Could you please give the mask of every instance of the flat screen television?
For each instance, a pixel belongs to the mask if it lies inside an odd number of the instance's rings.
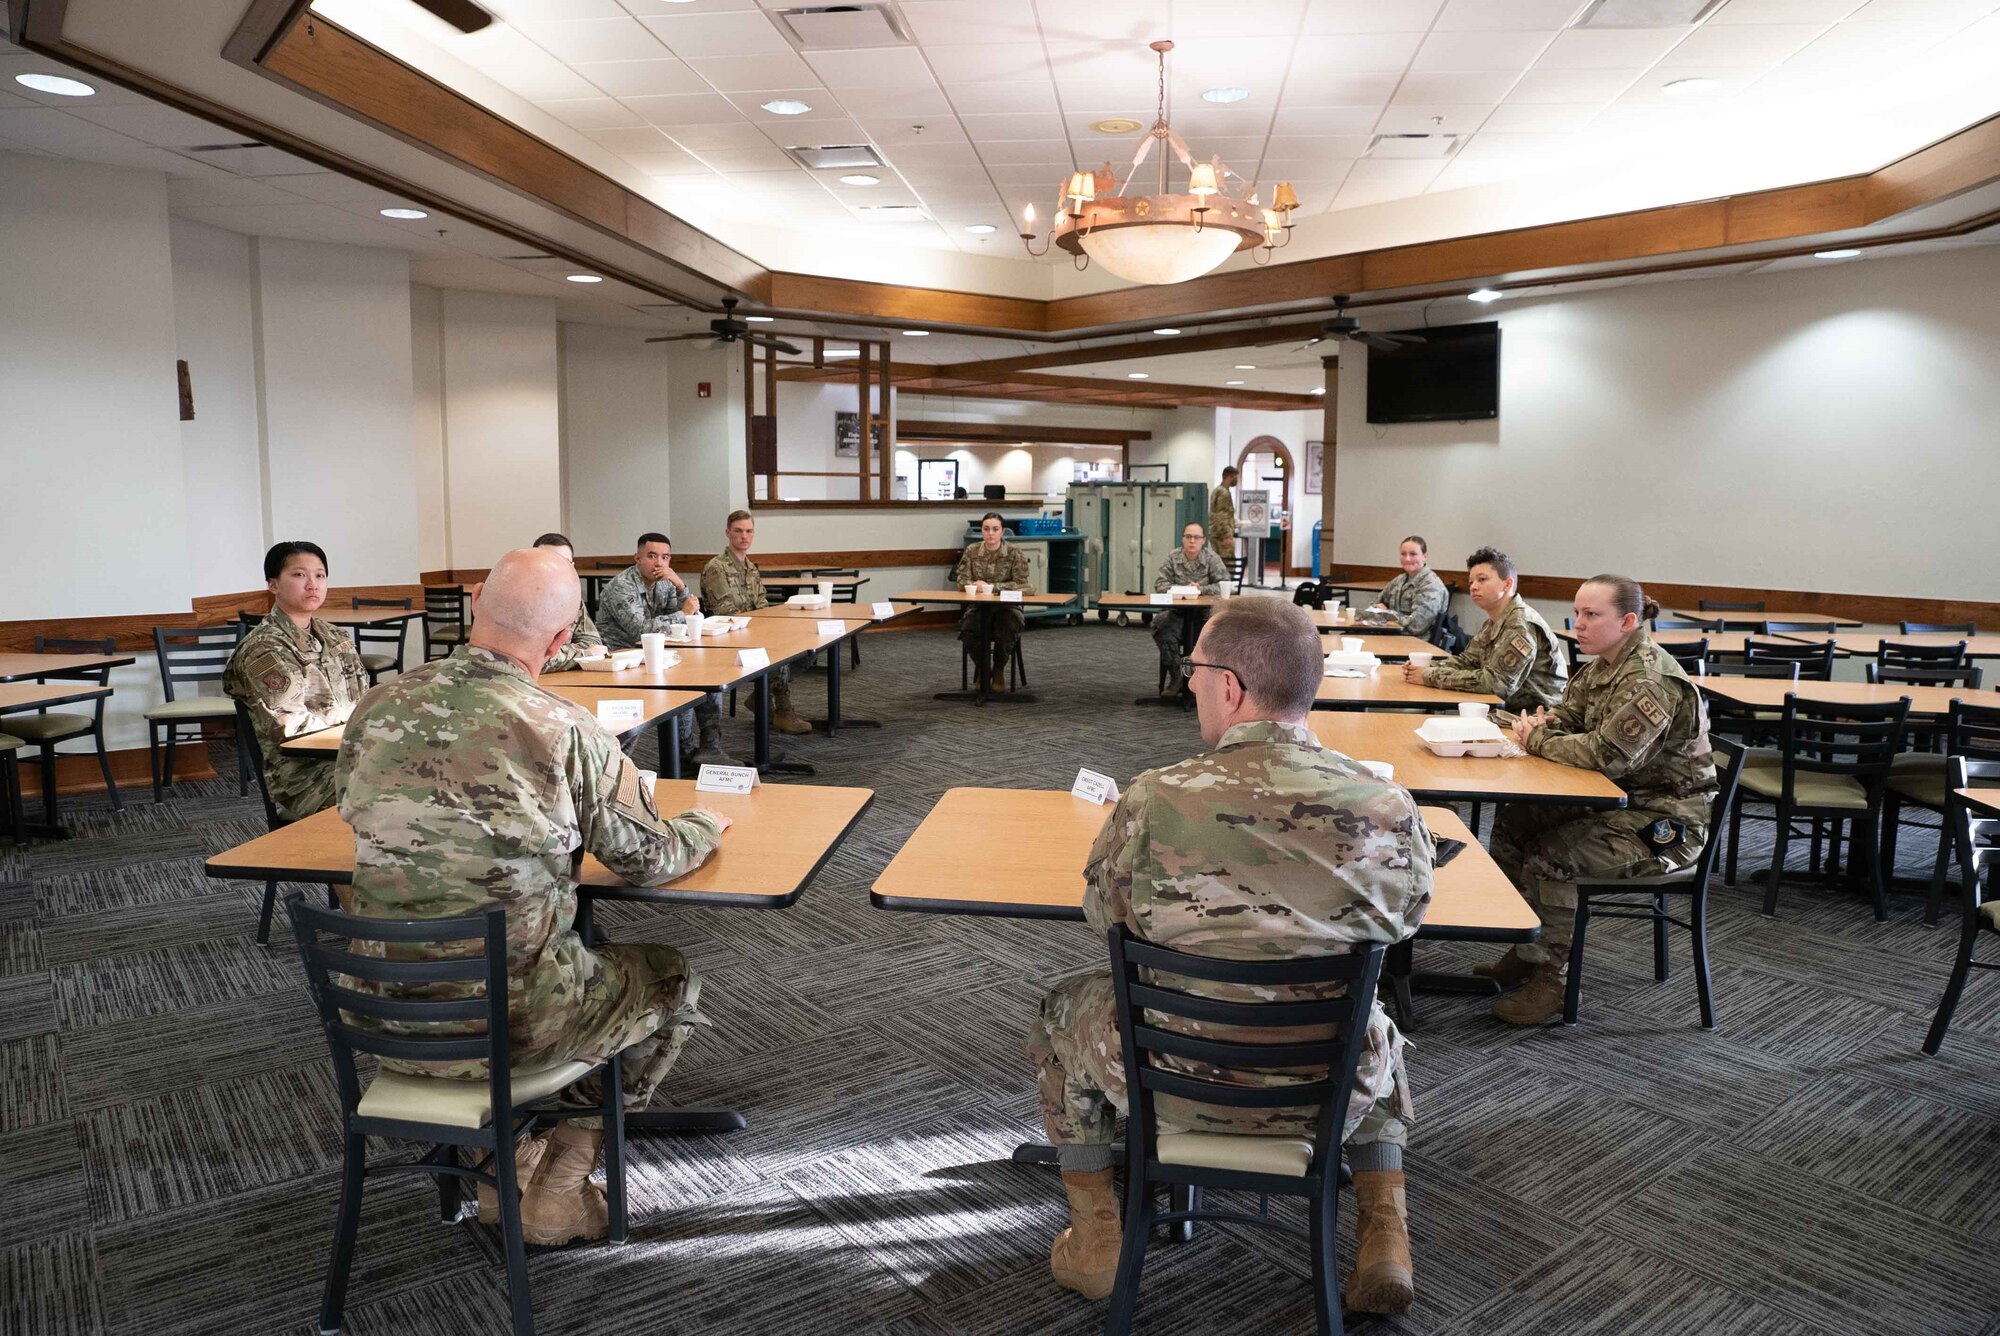
[[[1371,346],[1368,351],[1366,421],[1379,424],[1497,418],[1499,387],[1500,323],[1481,322],[1402,332],[1421,335],[1424,341],[1402,344],[1390,350]]]

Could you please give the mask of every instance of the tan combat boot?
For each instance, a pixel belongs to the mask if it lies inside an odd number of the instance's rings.
[[[811,732],[811,725],[797,714],[793,704],[789,682],[781,683],[773,681],[771,692],[771,727],[778,732],[788,735],[803,735]]]
[[[1565,981],[1557,966],[1538,966],[1524,985],[1494,1002],[1491,1014],[1506,1023],[1525,1026],[1541,1025],[1561,1016],[1565,993]]]
[[[1112,1168],[1086,1173],[1063,1171],[1062,1178],[1069,1203],[1071,1225],[1057,1236],[1051,1252],[1051,1272],[1057,1283],[1094,1301],[1106,1297],[1113,1288],[1123,1238]]]
[[[548,1134],[542,1158],[522,1197],[522,1225],[525,1242],[540,1246],[559,1246],[577,1239],[601,1239],[608,1233],[608,1207],[604,1191],[590,1180],[603,1142],[603,1131],[579,1129],[571,1122],[563,1122]]]
[[[516,1141],[515,1156],[515,1174],[517,1195],[524,1192],[546,1150],[544,1141],[524,1132]],[[477,1186],[477,1218],[481,1224],[496,1225],[500,1222],[497,1191],[491,1185],[480,1182]]]
[[[1408,1234],[1405,1176],[1401,1170],[1389,1171],[1358,1171],[1353,1175],[1357,1209],[1357,1256],[1345,1293],[1345,1305],[1349,1310],[1380,1314],[1397,1314],[1407,1311],[1414,1299],[1413,1270]]]
[[[1494,980],[1504,988],[1510,988],[1525,981],[1532,976],[1536,967],[1522,958],[1516,948],[1510,947],[1506,953],[1498,960],[1473,966],[1471,972],[1474,976]]]

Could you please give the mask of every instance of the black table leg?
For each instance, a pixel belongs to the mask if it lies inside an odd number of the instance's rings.
[[[824,720],[816,721],[830,737],[835,736],[840,727],[857,727],[882,728],[880,721],[869,719],[844,717],[841,708],[841,689],[843,669],[843,652],[847,642],[843,639],[828,646],[827,715]]]
[[[658,753],[657,761],[661,772],[666,778],[677,779],[682,778],[681,750],[677,742],[682,716],[678,714],[660,722],[656,729]]]

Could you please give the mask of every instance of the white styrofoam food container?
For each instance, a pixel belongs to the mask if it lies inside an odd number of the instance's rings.
[[[1498,757],[1505,746],[1504,736],[1496,725],[1489,720],[1477,720],[1446,716],[1433,716],[1413,732],[1433,754],[1443,757],[1475,756],[1480,757]]]

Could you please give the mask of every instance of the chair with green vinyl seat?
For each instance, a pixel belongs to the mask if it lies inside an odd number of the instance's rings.
[[[1939,813],[1939,846],[1933,863],[1926,908],[1926,923],[1935,924],[1941,917],[1951,842],[1947,812],[1950,788],[1946,776],[1948,757],[1963,757],[1979,762],[2000,761],[2000,704],[1986,706],[1962,700],[1953,702],[1940,736],[1943,751],[1905,751],[1893,759],[1884,799],[1883,822],[1883,855],[1885,865],[1893,870],[1899,831],[1905,827],[1927,829],[1907,819],[1906,808],[1914,807]],[[1949,682],[1935,681],[1919,669],[1883,669],[1870,664],[1869,679],[1978,688],[1982,677],[1979,669],[1948,670],[1956,680]]]
[[[47,825],[56,826],[55,811],[57,744],[87,737],[93,745],[100,772],[114,811],[122,811],[122,802],[109,765],[104,730],[105,698],[100,697],[89,714],[43,711],[33,714],[9,716],[4,722],[7,733],[17,738],[23,747],[38,750]],[[34,653],[112,655],[116,648],[115,638],[92,640],[55,638],[36,635]],[[110,668],[104,667],[37,674],[39,680],[83,682],[105,687],[109,682]]]
[[[379,683],[382,674],[392,671],[402,672],[407,622],[399,621],[390,626],[367,627],[358,625],[353,628],[353,635],[362,665],[367,671],[371,686]],[[357,610],[372,608],[410,610],[413,602],[410,598],[394,599],[354,597],[352,607]]]
[[[1974,808],[1956,793],[1958,789],[2000,787],[2000,759],[1978,759],[1955,755],[1948,758],[1944,781],[1948,792],[1947,823],[1961,868],[1964,895],[1961,937],[1953,968],[1922,1049],[1926,1055],[1937,1055],[1971,970],[2000,970],[2000,959],[1977,960],[1977,945],[1989,935],[2000,939],[2000,889],[1988,894],[2000,865],[2000,820]]]
[[[220,682],[244,631],[242,623],[203,627],[154,627],[153,634],[165,700],[143,712],[149,730],[149,755],[155,804],[163,801],[163,785],[173,784],[176,747],[179,742],[200,743],[205,724],[224,722],[235,728],[235,704],[228,696],[199,694],[201,682]],[[250,780],[251,740],[239,731],[236,736],[240,796],[247,796]]]
[[[1747,758],[1731,813],[1731,845],[1726,879],[1733,884],[1744,808],[1752,804],[1774,808],[1774,843],[1762,913],[1775,916],[1790,840],[1807,832],[1795,830],[1794,821],[1812,820],[1816,846],[1819,821],[1853,826],[1854,862],[1862,866],[1868,879],[1878,920],[1887,918],[1886,882],[1876,833],[1893,757],[1900,751],[1910,699],[1876,704],[1835,704],[1805,700],[1788,692],[1778,722],[1775,764]]]

